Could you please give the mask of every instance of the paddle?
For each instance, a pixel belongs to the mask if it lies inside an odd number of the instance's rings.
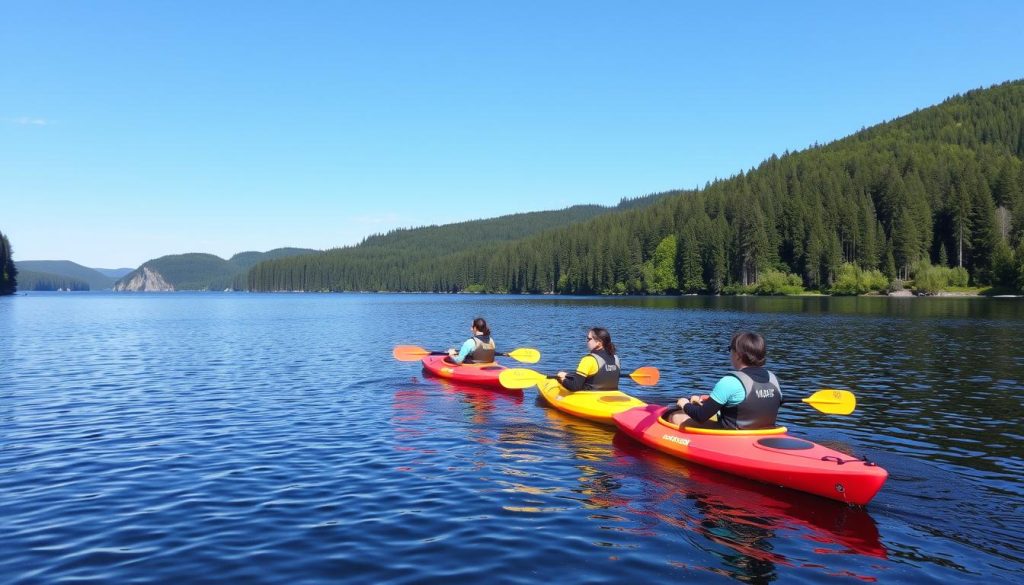
[[[554,379],[557,375],[550,375],[523,368],[511,368],[500,373],[499,380],[503,386],[510,389],[523,389],[538,384],[547,379]],[[660,377],[660,373],[656,367],[646,366],[633,371],[629,376],[635,383],[645,386],[655,385]]]
[[[427,350],[418,346],[408,345],[397,345],[393,351],[393,357],[400,361],[417,361],[428,355],[447,355],[447,351],[433,351]],[[504,353],[495,353],[496,356],[510,357],[520,362],[527,363],[536,363],[540,360],[541,354],[537,349],[531,348],[519,348],[510,352]]]
[[[796,397],[784,397],[781,404],[805,403],[810,405],[822,413],[844,415],[852,413],[856,406],[856,399],[853,393],[845,390],[827,389],[820,389],[810,396],[802,398]],[[665,414],[681,410],[679,406],[673,404]]]
[[[844,390],[830,389],[822,389],[817,391],[809,397],[800,398],[794,397],[784,397],[783,404],[802,402],[810,405],[819,411],[828,414],[832,414],[847,415],[853,412],[856,406],[856,397],[852,392]]]

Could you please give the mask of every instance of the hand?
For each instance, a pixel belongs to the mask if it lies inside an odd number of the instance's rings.
[[[681,398],[677,400],[677,404],[680,408],[684,408],[686,404],[687,404],[691,401],[690,400],[685,398]]]
[[[560,381],[564,381],[565,378],[567,374],[565,371],[559,371],[556,375],[557,379]]]
[[[450,348],[447,351],[449,357],[454,357],[458,354],[457,353],[454,349]]]
[[[690,397],[689,402],[697,405],[701,405],[703,402],[702,397],[698,395],[694,395]]]

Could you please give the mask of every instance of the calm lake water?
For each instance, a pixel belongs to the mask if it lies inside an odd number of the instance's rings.
[[[618,298],[325,294],[178,294],[32,293],[0,301],[0,582],[348,582],[637,583],[667,579],[692,582],[1011,583],[1024,575],[1024,425],[1024,299],[759,298]],[[626,369],[652,364],[663,371],[659,386],[622,388],[647,402],[664,403],[709,387],[729,368],[725,347],[735,329],[761,330],[769,339],[769,364],[790,394],[836,386],[854,391],[860,404],[851,416],[824,415],[805,405],[787,405],[780,418],[796,435],[874,460],[892,475],[873,503],[864,509],[724,475],[652,451],[607,428],[563,415],[538,402],[535,389],[501,394],[425,377],[417,363],[394,362],[390,353],[396,343],[444,349],[465,340],[473,316],[488,318],[501,349],[533,346],[543,352],[541,372],[572,368],[585,350],[585,330],[593,324],[610,328]]]

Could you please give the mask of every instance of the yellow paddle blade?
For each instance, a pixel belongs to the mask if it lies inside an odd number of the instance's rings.
[[[628,376],[636,383],[645,386],[656,385],[660,378],[660,372],[656,367],[646,366],[637,369]]]
[[[845,390],[827,389],[823,389],[816,392],[810,396],[802,399],[802,402],[809,404],[820,412],[831,414],[847,415],[853,412],[856,406],[856,399],[853,393]]]
[[[530,387],[539,383],[546,379],[546,375],[529,369],[521,368],[512,368],[502,371],[499,377],[499,381],[505,388],[512,389],[522,389]]]
[[[511,389],[523,389],[538,384],[548,378],[553,377],[525,368],[511,368],[503,371],[499,376],[499,380],[504,387]],[[661,376],[657,368],[648,366],[640,368],[630,374],[630,378],[640,385],[650,386],[656,384]]]
[[[393,356],[396,360],[403,361],[417,361],[432,353],[418,346],[408,345],[398,345],[393,350]]]
[[[519,348],[505,354],[498,354],[501,355],[505,355],[523,363],[537,363],[541,358],[541,354],[539,350],[532,348]]]

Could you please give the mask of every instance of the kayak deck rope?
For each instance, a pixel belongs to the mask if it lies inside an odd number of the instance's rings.
[[[867,466],[876,466],[878,464],[868,459],[866,455],[860,458],[844,459],[838,456],[827,455],[821,457],[821,461],[830,461],[834,462],[838,465],[842,465],[846,463],[855,462],[859,462],[863,463]]]

